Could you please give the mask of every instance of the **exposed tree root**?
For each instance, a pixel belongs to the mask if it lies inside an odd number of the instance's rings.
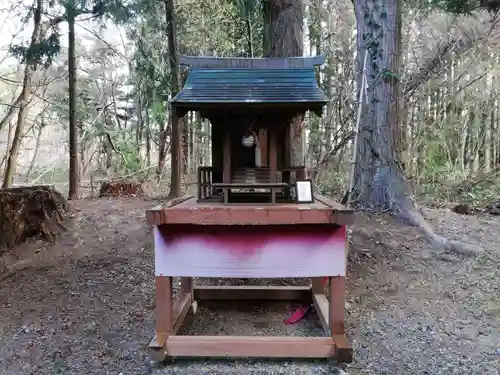
[[[413,210],[408,212],[408,219],[417,227],[422,230],[422,231],[428,240],[438,252],[452,252],[467,256],[475,256],[484,251],[484,249],[478,246],[460,241],[451,240],[445,237],[436,234],[431,226],[420,213]]]
[[[431,225],[427,222],[418,208],[416,203],[412,199],[413,195],[406,179],[399,166],[394,167],[396,168],[391,168],[387,176],[391,178],[385,182],[390,182],[384,190],[391,192],[388,195],[390,202],[392,202],[393,211],[397,213],[410,225],[419,228],[423,233],[430,244],[437,253],[449,252],[450,253],[455,253],[467,256],[474,256],[485,251],[480,247],[460,241],[455,241],[439,235],[434,231]]]
[[[362,198],[368,203],[364,206],[370,208],[380,211],[389,211],[403,220],[406,224],[420,229],[428,241],[432,246],[436,253],[442,253],[444,252],[455,253],[467,256],[474,256],[485,251],[480,247],[460,241],[451,240],[445,237],[436,234],[432,227],[425,219],[412,198],[413,194],[405,177],[399,166],[394,165],[385,169],[379,173],[376,185],[371,187]]]
[[[7,189],[0,189],[0,254],[4,251],[23,241],[28,237],[33,236],[41,236],[50,241],[54,241],[57,234],[65,228],[63,224],[67,217],[67,201],[60,193],[50,186],[27,186]]]

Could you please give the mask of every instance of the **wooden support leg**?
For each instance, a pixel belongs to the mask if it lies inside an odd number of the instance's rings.
[[[315,277],[310,279],[312,283],[311,290],[313,299],[313,303],[314,307],[322,325],[324,333],[330,336],[329,319],[328,321],[329,311],[329,304],[327,299],[325,295],[325,291],[324,278],[320,277]]]
[[[274,204],[276,203],[276,189],[272,188],[271,189],[271,203]]]
[[[150,348],[150,354],[153,359],[157,361],[161,361],[165,359],[167,355],[166,350],[166,341],[171,333],[173,326],[173,302],[172,277],[162,276],[155,277],[156,291],[156,329],[155,336],[149,346]]]
[[[348,342],[345,333],[345,326],[344,322],[345,316],[345,276],[329,277],[329,326],[331,335],[335,342],[337,347],[337,357],[340,362],[352,362],[352,348]]]
[[[320,277],[316,277],[311,279],[312,285],[312,293],[315,294],[324,294],[324,278]]]
[[[181,293],[184,294],[188,293],[191,294],[193,293],[193,281],[191,277],[182,277],[181,280]]]
[[[224,195],[224,203],[227,204],[229,200],[229,188],[225,188],[223,189],[224,193],[223,193]]]
[[[197,304],[195,300],[194,299],[194,290],[193,279],[190,277],[182,277],[181,280],[181,295],[189,295],[189,303],[192,308],[192,313],[196,313]]]

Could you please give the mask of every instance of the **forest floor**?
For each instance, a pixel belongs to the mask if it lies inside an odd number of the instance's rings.
[[[425,216],[442,235],[481,245],[486,251],[473,259],[454,254],[435,255],[414,228],[404,227],[384,216],[373,217],[361,216],[353,231],[349,258],[347,308],[347,333],[355,348],[354,364],[340,367],[328,361],[184,360],[162,367],[148,360],[147,346],[154,332],[154,292],[152,234],[144,219],[144,210],[156,202],[134,199],[81,200],[75,203],[75,216],[67,233],[54,245],[32,240],[0,258],[0,375],[52,374],[81,375],[248,374],[338,374],[342,370],[351,375],[469,374],[500,375],[500,219],[488,216],[460,216],[447,210],[424,210]],[[252,304],[229,311],[226,306],[200,306],[196,319],[187,329],[187,333],[250,334],[320,334],[317,318],[312,314],[296,325],[285,325],[282,321],[295,306],[271,303],[266,305]],[[287,280],[300,283],[305,280]]]

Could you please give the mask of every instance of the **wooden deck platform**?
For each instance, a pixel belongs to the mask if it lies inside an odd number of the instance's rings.
[[[186,196],[172,200],[163,205],[156,206],[146,211],[147,223],[154,226],[166,224],[222,225],[279,225],[302,224],[326,224],[351,225],[354,220],[354,211],[321,196],[315,195],[315,202],[303,204],[291,203],[274,204],[268,203],[238,203],[208,202],[198,202],[194,196]]]

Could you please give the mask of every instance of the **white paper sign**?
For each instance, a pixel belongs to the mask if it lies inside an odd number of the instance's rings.
[[[313,200],[312,197],[312,192],[311,181],[297,181],[296,185],[297,191],[297,201],[300,202],[310,202]]]

